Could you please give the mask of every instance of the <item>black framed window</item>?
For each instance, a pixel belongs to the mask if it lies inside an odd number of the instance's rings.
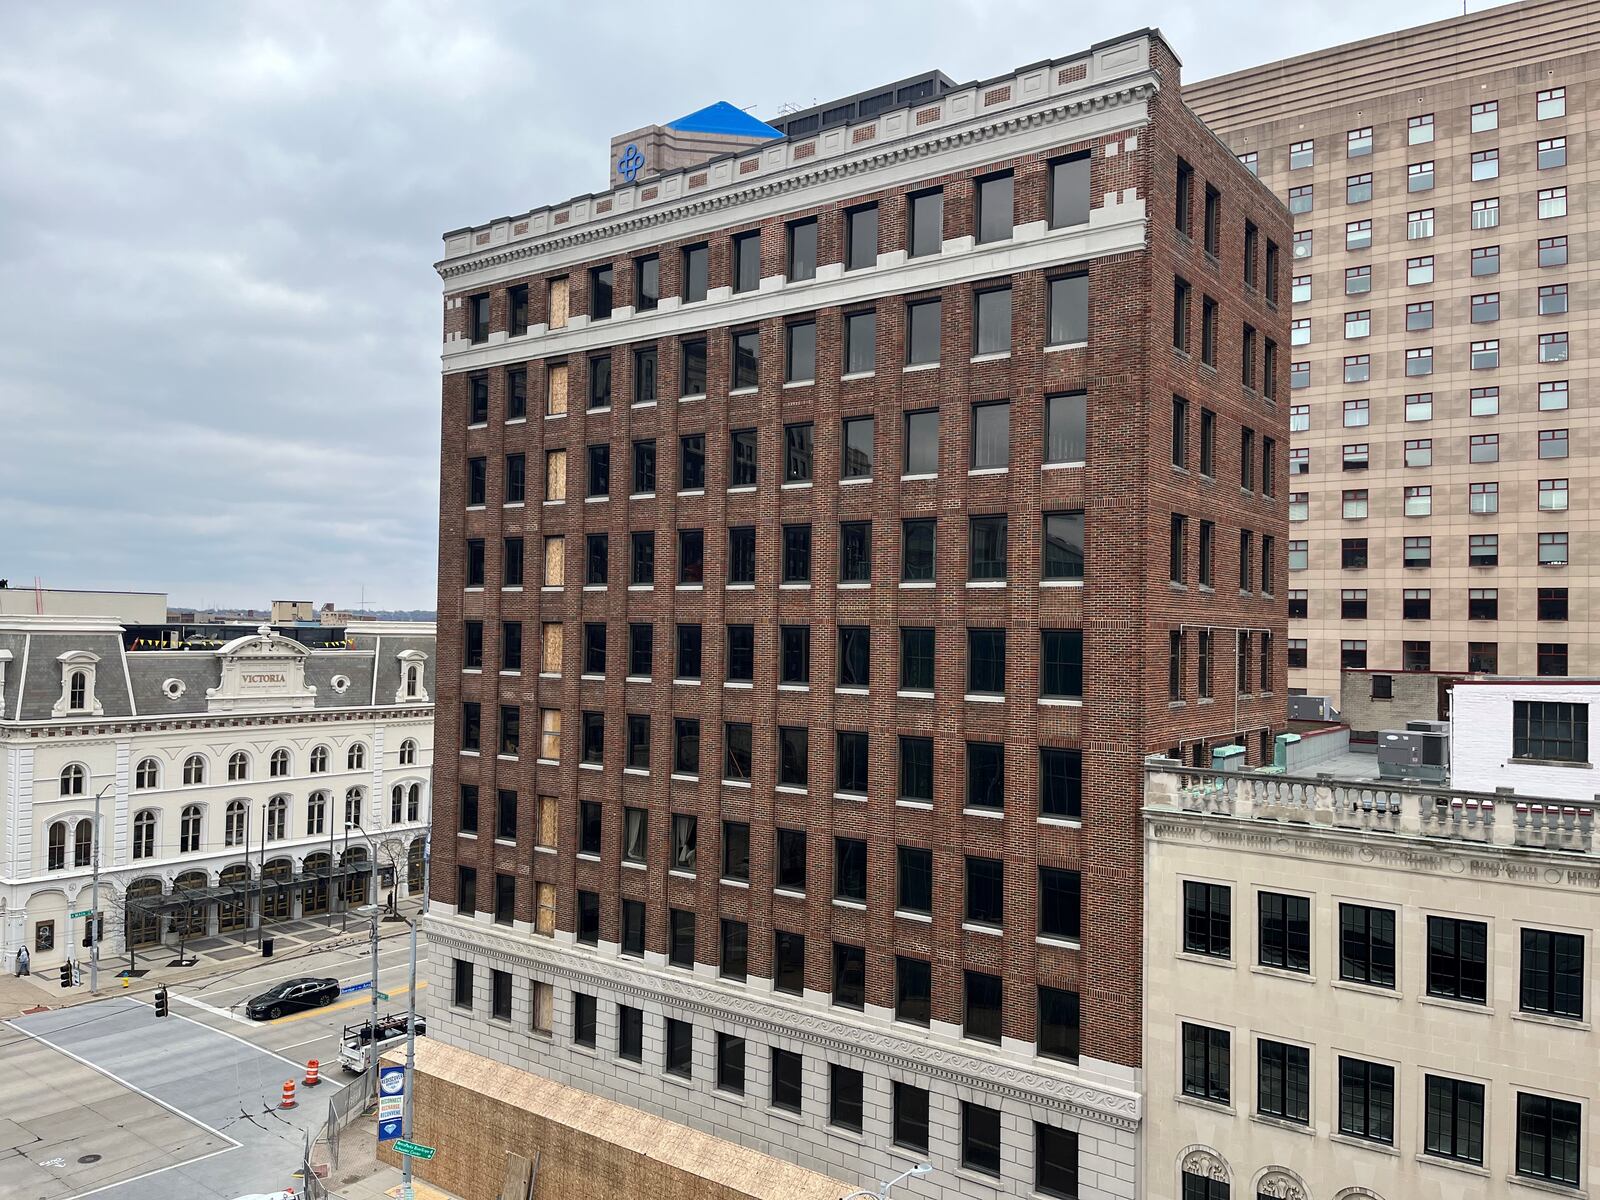
[[[720,921],[720,940],[719,973],[720,977],[741,980],[747,976],[748,928],[745,922],[725,918]]]
[[[807,321],[787,325],[785,331],[786,345],[785,368],[785,383],[801,383],[815,381],[817,339],[815,321]]]
[[[966,803],[967,807],[998,810],[1004,807],[1004,744],[968,741],[966,745]]]
[[[809,422],[785,425],[784,482],[788,483],[811,482],[814,476],[814,425]]]
[[[904,473],[911,476],[934,475],[938,469],[938,443],[939,421],[938,410],[921,410],[907,413],[905,417],[905,446]]]
[[[709,247],[704,243],[684,248],[682,252],[682,301],[687,304],[705,300],[707,295],[709,272]]]
[[[844,270],[849,271],[876,266],[879,246],[879,230],[878,207],[875,203],[847,210],[845,214],[845,241]]]
[[[860,1071],[837,1064],[829,1064],[829,1123],[857,1132],[863,1129],[863,1077]]]
[[[499,715],[499,732],[498,755],[514,757],[519,753],[520,737],[520,707],[512,705],[501,705]]]
[[[761,275],[761,258],[760,229],[734,235],[731,240],[733,264],[732,275],[732,291],[736,293],[754,291],[759,287]]]
[[[730,390],[752,389],[759,386],[760,346],[760,333],[755,330],[735,332],[732,336],[732,360]],[[754,430],[748,432],[754,437]]]
[[[660,260],[658,255],[648,255],[635,260],[634,268],[635,286],[634,308],[640,312],[653,310],[658,306],[660,295]]]
[[[1260,965],[1304,973],[1310,973],[1310,900],[1305,897],[1264,891],[1258,894],[1258,911],[1259,925],[1258,948]]]
[[[899,799],[931,804],[933,797],[933,741],[930,737],[908,736],[904,735],[899,738],[900,762]]]
[[[476,752],[481,748],[481,706],[478,702],[466,701],[461,704],[461,749]]]
[[[583,1047],[594,1048],[597,1040],[597,999],[594,995],[580,992],[574,992],[574,1042]]]
[[[868,760],[869,738],[867,732],[847,731],[837,731],[836,736],[836,791],[865,795],[868,790]]]
[[[806,892],[807,856],[807,834],[805,830],[779,828],[775,832],[775,877],[774,886],[779,889],[801,893]]]
[[[1012,175],[1010,171],[978,178],[976,182],[977,207],[976,226],[976,240],[979,244],[1011,238],[1014,224],[1014,192]]]
[[[1583,935],[1525,928],[1521,933],[1520,1007],[1522,1011],[1578,1020],[1582,1019],[1584,1011],[1585,946]]]
[[[584,628],[583,657],[583,673],[588,675],[604,676],[606,668],[607,648],[607,626],[603,623],[585,623]]]
[[[459,794],[458,828],[460,832],[477,833],[479,826],[479,791],[477,785],[461,784]]]
[[[941,253],[943,240],[943,190],[935,189],[912,194],[908,202],[909,213],[908,258]]]
[[[694,776],[699,775],[700,721],[694,718],[675,718],[674,727],[674,750],[673,773]]]
[[[1430,915],[1428,922],[1427,990],[1429,995],[1478,1004],[1486,1004],[1487,986],[1487,923]]]
[[[1479,1165],[1483,1165],[1484,1088],[1481,1084],[1428,1074],[1425,1078],[1425,1124],[1424,1153]]]
[[[726,627],[727,648],[726,679],[732,682],[749,682],[753,680],[754,666],[754,626],[747,624],[731,624]]]
[[[649,714],[627,714],[627,727],[626,766],[631,769],[648,771],[650,763],[650,749],[651,719]]]
[[[628,676],[649,679],[653,671],[653,625],[646,623],[632,623],[629,627],[629,649]]]
[[[970,517],[969,578],[978,581],[1004,580],[1007,576],[1008,520],[1007,515],[1005,514]]]
[[[630,535],[631,551],[631,567],[630,580],[633,585],[646,586],[654,584],[655,538],[654,531],[635,531]]]
[[[1047,580],[1082,580],[1084,576],[1084,514],[1080,509],[1045,513],[1043,517],[1042,579]]]
[[[1339,1132],[1344,1135],[1391,1145],[1394,1141],[1394,1117],[1395,1113],[1394,1072],[1392,1066],[1344,1057],[1339,1058]]]
[[[728,583],[733,584],[754,584],[756,572],[756,529],[752,526],[737,526],[728,529]]]
[[[598,893],[580,890],[577,895],[577,931],[575,937],[579,944],[594,945],[598,943],[600,923],[600,898]]]
[[[1340,980],[1393,989],[1396,985],[1396,913],[1392,910],[1350,904],[1340,904]]]
[[[892,1081],[892,1139],[894,1145],[926,1155],[929,1145],[929,1094],[927,1090],[908,1083]]]
[[[722,855],[721,878],[748,882],[750,875],[750,828],[747,822],[725,820],[722,824]]]
[[[480,507],[486,505],[487,485],[487,460],[480,456],[467,459],[467,506],[472,507]]]
[[[1087,151],[1051,161],[1049,165],[1050,197],[1049,224],[1052,229],[1086,223],[1090,218],[1091,192],[1091,160]]]
[[[1036,1192],[1065,1200],[1074,1200],[1079,1194],[1078,1153],[1078,1136],[1075,1132],[1038,1122],[1033,1125],[1034,1137],[1034,1184]]]
[[[481,670],[483,663],[484,640],[483,633],[483,622],[479,620],[466,620],[463,625],[463,656],[462,665],[464,670]]]
[[[865,688],[870,686],[871,640],[870,626],[839,626],[838,631],[838,686]]]
[[[1078,1061],[1080,1054],[1081,1026],[1080,998],[1077,992],[1041,985],[1038,989],[1036,1047],[1040,1055],[1072,1062]]]
[[[679,624],[676,628],[676,657],[674,677],[678,679],[700,679],[702,672],[702,627],[697,624]]]
[[[685,339],[681,344],[680,390],[681,396],[704,396],[707,391],[707,342],[705,338]]]
[[[457,911],[475,917],[477,910],[477,873],[475,868],[464,866],[457,866]]]
[[[1184,898],[1184,952],[1220,958],[1231,958],[1231,890],[1228,886],[1194,881],[1185,881],[1183,886]]]
[[[609,542],[608,535],[603,533],[591,533],[586,535],[585,552],[585,586],[605,586],[608,580],[609,552]]]
[[[816,273],[818,252],[818,226],[815,218],[790,223],[787,228],[787,277],[791,283],[813,279]]]
[[[1012,288],[1004,287],[979,291],[974,294],[974,335],[973,354],[978,355],[1009,353],[1012,348]]]
[[[1081,937],[1081,874],[1075,870],[1040,866],[1039,871],[1039,912],[1038,931],[1040,936],[1060,938],[1076,941]]]
[[[1588,738],[1588,705],[1584,703],[1558,702],[1515,701],[1513,705],[1513,757],[1560,762],[1587,763],[1589,759]]]
[[[841,523],[839,540],[840,558],[840,582],[871,582],[871,522],[862,521]]]
[[[908,690],[932,691],[934,686],[935,629],[927,627],[902,627],[900,631],[900,688]]]
[[[836,837],[834,863],[834,896],[839,899],[864,903],[867,898],[867,843],[863,839]]]
[[[964,1015],[963,1036],[976,1040],[998,1045],[1001,1040],[1003,986],[1001,976],[967,970],[964,974]]]
[[[643,1062],[643,1033],[644,1015],[641,1009],[627,1005],[618,1005],[618,1053],[621,1058],[636,1062]]]
[[[478,425],[487,423],[489,406],[489,381],[487,375],[472,375],[468,381],[468,395],[469,425]]]
[[[793,727],[785,726],[778,730],[779,753],[778,785],[804,789],[808,787],[809,773],[809,729],[804,726]]]
[[[970,856],[965,859],[966,877],[966,894],[965,919],[970,922],[995,926],[1003,925],[1004,905],[1004,860]]]
[[[811,578],[811,554],[812,530],[809,524],[784,525],[782,530],[783,542],[782,583],[809,583]]]
[[[621,931],[620,952],[625,955],[640,957],[644,955],[645,939],[645,905],[643,901],[624,899],[621,903]]]
[[[1072,345],[1086,342],[1088,338],[1089,307],[1088,300],[1088,276],[1083,273],[1052,278],[1048,284],[1048,321],[1047,336],[1049,345]]]
[[[1041,631],[1041,696],[1045,698],[1082,698],[1083,662],[1082,631],[1075,629]]]
[[[590,320],[595,321],[610,319],[614,306],[614,267],[606,265],[589,269],[590,291]]]
[[[1006,631],[1002,629],[968,629],[968,668],[967,689],[969,693],[992,695],[1005,694],[1006,656]]]
[[[860,1010],[864,1008],[865,994],[865,951],[863,947],[834,943],[833,954],[832,1003],[838,1006]]]
[[[668,1017],[665,1021],[665,1059],[664,1068],[666,1073],[683,1078],[692,1078],[693,1046],[693,1027],[690,1023]]]
[[[925,1026],[929,1025],[931,1012],[931,963],[924,959],[896,956],[895,963],[895,1020]]]
[[[697,868],[697,845],[698,817],[694,814],[674,813],[671,819],[671,844],[670,869],[694,875]]]
[[[592,356],[588,361],[588,409],[592,411],[608,409],[612,403],[612,358],[610,354]]]
[[[781,626],[779,633],[779,684],[800,685],[809,685],[810,645],[810,626]]]
[[[582,800],[579,804],[579,853],[599,856],[602,847],[603,811],[599,801]]]
[[[679,475],[679,490],[703,490],[705,486],[705,434],[699,433],[680,436]]]
[[[802,1112],[803,1084],[803,1056],[796,1052],[772,1047],[770,1061],[770,1102],[772,1107],[795,1113]]]
[[[874,456],[875,420],[871,415],[844,419],[842,428],[841,477],[845,479],[858,479],[869,478],[873,475]]]
[[[1263,1038],[1257,1038],[1258,1062],[1257,1109],[1261,1114],[1301,1124],[1309,1124],[1309,1086],[1310,1064],[1309,1049]]]
[[[1001,1157],[1001,1113],[999,1109],[964,1100],[961,1104],[961,1167],[999,1178]]]
[[[932,582],[935,578],[935,529],[936,523],[934,519],[912,519],[903,521],[902,580],[906,582]]]
[[[903,911],[919,913],[931,913],[933,885],[933,867],[931,850],[916,847],[898,846],[897,851],[897,885],[896,908]]]
[[[752,760],[752,727],[748,722],[727,722],[724,731],[724,757],[723,780],[746,783],[751,782]]]
[[[776,991],[801,996],[804,992],[805,972],[805,938],[802,934],[781,930],[774,930],[773,983]]]
[[[1086,394],[1081,391],[1048,396],[1045,401],[1045,464],[1083,463],[1086,459]]]
[[[1081,820],[1082,776],[1082,753],[1079,749],[1042,747],[1040,751],[1040,814],[1044,816]]]
[[[1525,1093],[1518,1093],[1516,1175],[1577,1188],[1581,1180],[1581,1106],[1574,1102]]]
[[[1184,1095],[1226,1105],[1231,1102],[1231,1036],[1228,1031],[1185,1022],[1182,1027],[1182,1087]]]
[[[942,300],[933,299],[909,303],[907,307],[907,364],[913,366],[938,364],[941,359],[942,325]]]

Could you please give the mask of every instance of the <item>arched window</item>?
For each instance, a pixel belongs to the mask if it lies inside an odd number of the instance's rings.
[[[133,834],[132,857],[137,860],[154,857],[156,818],[156,810],[146,809],[138,812],[135,816],[133,824]]]
[[[249,776],[249,757],[247,753],[241,750],[230,755],[227,767],[227,777],[230,782],[248,781]]]
[[[362,806],[363,794],[361,788],[349,788],[345,796],[344,819],[346,826],[358,826],[362,824]]]
[[[329,766],[329,752],[327,747],[319,745],[313,748],[310,756],[309,771],[313,774],[327,773]]]
[[[266,811],[264,840],[269,841],[281,840],[285,837],[287,821],[288,799],[283,796],[275,796],[269,799]]]
[[[87,708],[88,688],[88,677],[84,671],[78,670],[71,673],[69,681],[69,708],[73,711],[82,711]]]
[[[64,797],[69,796],[81,796],[86,793],[87,775],[85,768],[78,764],[70,764],[62,769],[59,779],[59,794]]]
[[[353,771],[363,769],[365,765],[366,749],[364,743],[357,743],[350,745],[347,754],[347,769]]]
[[[280,748],[273,751],[269,761],[269,777],[274,778],[281,778],[289,776],[291,772],[291,763],[290,752],[286,749]]]
[[[65,821],[56,821],[49,826],[47,845],[47,870],[63,870],[66,864],[66,841],[67,827]]]
[[[417,754],[417,743],[411,739],[406,739],[401,744],[399,750],[399,766],[416,766]]]
[[[408,789],[407,820],[414,822],[420,820],[420,783],[412,783]]]
[[[92,820],[85,818],[78,821],[74,831],[74,846],[73,859],[75,867],[92,866],[94,832]]]
[[[199,805],[189,805],[182,810],[180,822],[180,853],[194,853],[199,851],[201,846],[202,811]]]
[[[205,783],[206,771],[206,763],[204,757],[198,754],[192,754],[185,761],[183,771],[183,781],[185,786],[197,786]]]
[[[236,799],[228,803],[225,815],[225,836],[224,843],[227,847],[244,843],[247,830],[247,807],[245,801]]]
[[[406,667],[405,680],[405,694],[408,699],[414,699],[418,697],[420,690],[420,666],[416,664],[410,664]]]
[[[135,774],[135,790],[153,790],[159,786],[159,764],[155,758],[145,758],[139,762]]]
[[[308,836],[316,836],[326,833],[327,792],[313,792],[308,800],[306,832]]]
[[[391,824],[398,824],[402,822],[402,818],[404,803],[404,785],[396,784],[391,791],[391,815],[390,820]]]

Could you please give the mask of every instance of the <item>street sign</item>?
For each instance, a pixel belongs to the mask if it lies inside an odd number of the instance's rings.
[[[397,1140],[395,1144],[395,1150],[401,1154],[422,1160],[430,1160],[436,1156],[437,1148],[417,1144],[404,1140]]]
[[[382,991],[378,991],[377,996],[380,1001],[390,1001],[392,998],[390,994]]]
[[[341,994],[354,993],[370,989],[374,986],[371,980],[365,980],[357,983],[342,985],[340,989]]]
[[[92,910],[83,910],[72,912],[69,917],[75,919],[82,918],[89,918],[92,914]]]

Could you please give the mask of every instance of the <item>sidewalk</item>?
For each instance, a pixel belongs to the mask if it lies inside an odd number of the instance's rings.
[[[178,957],[176,946],[143,947],[135,953],[141,976],[124,981],[117,976],[128,964],[127,954],[110,955],[102,947],[99,996],[90,992],[88,962],[80,961],[80,986],[62,989],[55,969],[22,977],[0,973],[0,1021],[40,1008],[63,1008],[118,994],[147,997],[161,986],[177,986],[259,966],[291,962],[312,954],[367,946],[369,934],[366,921],[351,914],[342,934],[338,914],[328,926],[323,917],[281,922],[264,927],[264,935],[274,941],[274,957],[263,959],[252,931],[247,943],[240,933],[193,939],[185,943],[184,954],[197,960],[192,967],[166,966]],[[406,922],[384,919],[378,928],[382,941],[408,935]],[[420,900],[401,901],[398,911],[408,918],[420,908]]]
[[[341,1165],[323,1181],[331,1194],[339,1200],[404,1200],[400,1169],[376,1160],[376,1121],[372,1118],[359,1118],[353,1122],[343,1134],[340,1153]],[[462,1199],[414,1177],[411,1200],[460,1200]]]

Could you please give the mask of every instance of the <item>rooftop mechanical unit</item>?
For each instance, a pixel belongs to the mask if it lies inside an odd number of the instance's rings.
[[[1288,699],[1288,717],[1292,720],[1327,721],[1336,719],[1337,714],[1330,698],[1325,696],[1305,695],[1290,695]]]
[[[1392,731],[1379,732],[1377,740],[1377,756],[1380,778],[1403,780],[1441,785],[1447,782],[1449,771],[1448,726],[1443,729]],[[1443,725],[1438,722],[1413,722],[1412,725]]]

